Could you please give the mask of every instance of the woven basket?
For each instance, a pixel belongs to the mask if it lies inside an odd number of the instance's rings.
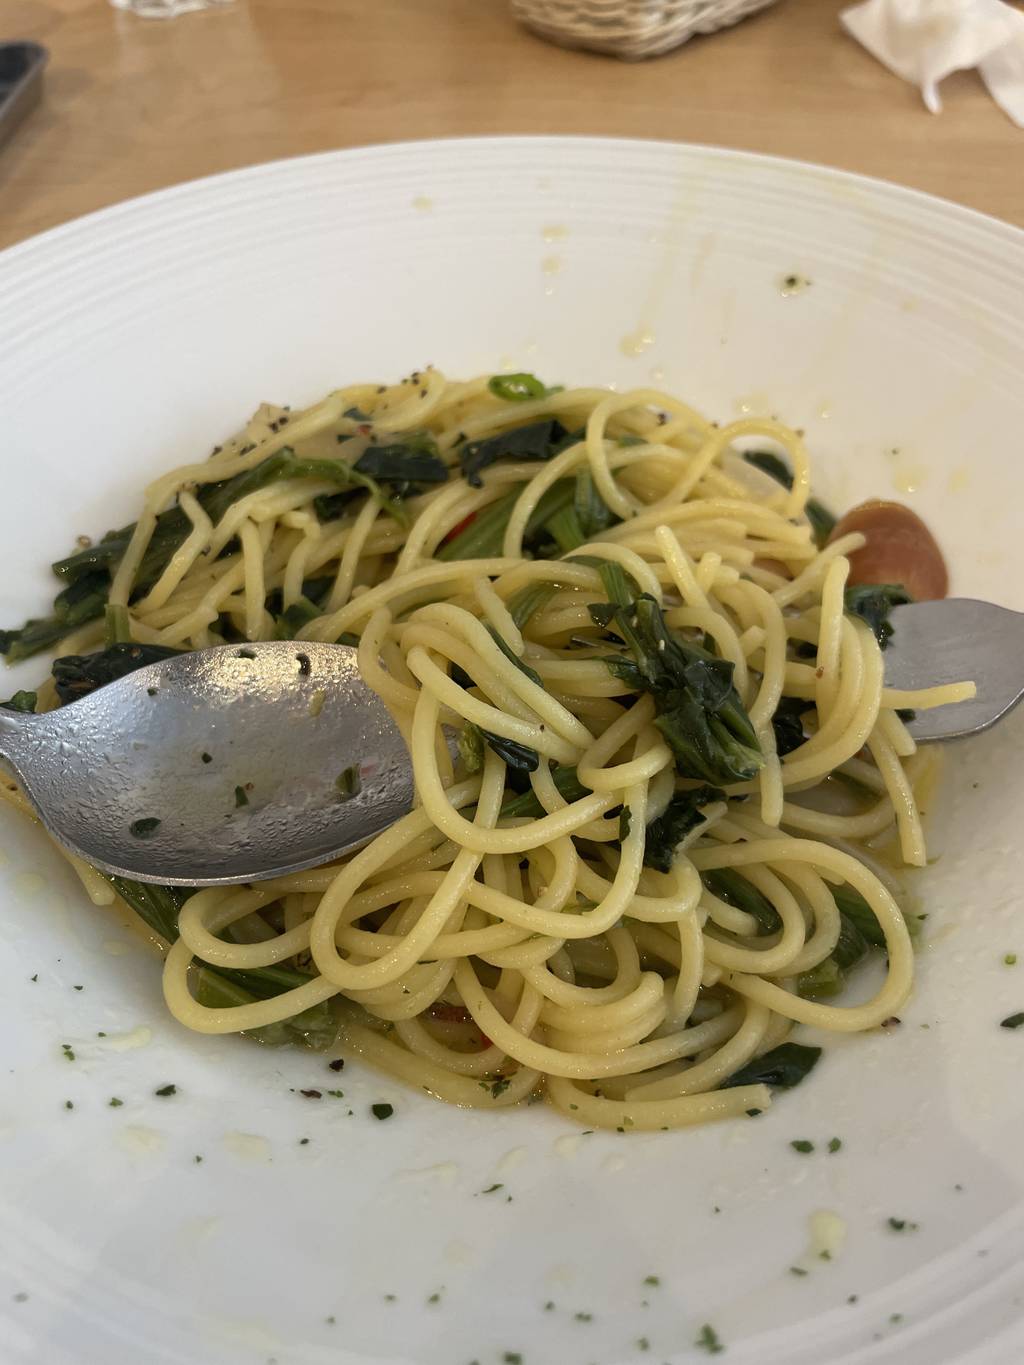
[[[565,46],[590,49],[633,60],[655,56],[682,44],[695,34],[706,34],[734,24],[743,18],[771,4],[776,0],[510,0],[515,17],[544,38]]]

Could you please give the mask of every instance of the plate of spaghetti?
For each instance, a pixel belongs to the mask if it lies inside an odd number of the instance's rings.
[[[6,1078],[0,1119],[7,1149],[0,1333],[11,1361],[408,1362],[683,1362],[713,1353],[761,1363],[1018,1360],[1024,1229],[1013,1161],[1024,1104],[1009,1082],[1024,1020],[1015,818],[1020,720],[947,748],[914,742],[915,713],[971,696],[971,681],[909,693],[885,685],[893,605],[952,593],[1023,606],[1015,507],[1022,477],[1008,453],[1024,413],[1024,235],[948,204],[823,169],[701,148],[582,139],[497,139],[365,149],[254,168],[121,205],[4,253],[0,371],[8,399],[3,647],[6,708],[47,712],[173,652],[272,639],[347,645],[410,749],[413,808],[364,846],[325,865],[241,886],[165,886],[108,876],[48,844],[14,778],[0,777]],[[214,741],[196,751],[196,787],[224,782]],[[258,818],[260,780],[236,788],[229,821]]]

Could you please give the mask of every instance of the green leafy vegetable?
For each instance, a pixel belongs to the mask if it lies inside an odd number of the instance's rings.
[[[545,461],[557,454],[569,433],[554,419],[546,419],[502,432],[494,436],[464,443],[458,450],[463,475],[472,486],[481,487],[481,472],[497,461],[506,458]]]
[[[394,492],[400,496],[408,496],[418,485],[444,483],[448,477],[448,469],[438,454],[414,450],[403,444],[390,444],[378,446],[369,446],[355,463],[354,467],[356,471],[371,477],[381,483],[396,485]]]
[[[582,468],[576,473],[573,509],[584,539],[588,540],[621,520],[606,504],[597,489],[589,468]]]
[[[760,469],[788,489],[792,489],[793,475],[785,461],[774,453],[761,451],[744,452],[743,457],[746,462]],[[836,517],[816,498],[810,497],[805,505],[804,512],[811,527],[814,538],[819,547],[825,544],[836,524]]]
[[[840,911],[840,931],[836,946],[833,950],[832,956],[841,969],[847,970],[860,962],[869,951],[869,943],[858,926],[857,922],[848,915]],[[874,920],[876,927],[878,920]]]
[[[63,704],[72,702],[107,684],[150,664],[176,656],[183,651],[168,646],[144,645],[133,643],[117,643],[93,654],[64,656],[54,661],[52,671],[58,697]]]
[[[517,402],[541,399],[548,396],[550,391],[545,384],[532,374],[524,372],[493,375],[488,382],[488,387],[491,393],[504,401]]]
[[[774,906],[753,884],[736,869],[722,868],[703,872],[701,876],[704,884],[716,897],[751,915],[756,921],[762,933],[773,933],[781,929],[781,920]]]
[[[880,647],[885,649],[894,631],[889,615],[894,607],[912,602],[912,597],[901,585],[889,584],[864,584],[845,588],[844,603],[846,612],[862,619],[869,625]]]
[[[868,945],[885,948],[886,942],[884,934],[875,914],[861,894],[848,885],[829,888],[842,915],[850,925],[856,929]]]
[[[19,690],[8,700],[0,704],[3,709],[21,713],[34,713],[38,699],[36,691]]]
[[[108,646],[132,642],[131,625],[127,608],[122,605],[114,605],[108,603],[105,609],[106,643]]]
[[[693,790],[677,793],[662,814],[646,826],[644,864],[662,872],[669,872],[675,860],[677,847],[688,834],[703,822],[701,808],[712,802],[724,799],[724,792],[719,788],[703,785]]]
[[[559,793],[567,802],[574,802],[589,794],[591,789],[586,788],[579,782],[575,767],[565,766],[556,766],[551,771],[552,778]],[[546,813],[532,790],[507,799],[503,804],[500,813],[503,817],[522,818],[540,818]]]
[[[789,1089],[795,1087],[808,1075],[821,1057],[822,1048],[787,1042],[750,1061],[723,1082],[719,1088],[728,1088],[762,1083],[774,1088]]]
[[[642,593],[629,608],[620,606],[609,620],[628,646],[632,657],[613,656],[604,660],[610,671],[632,689],[650,693],[655,700],[656,724],[675,755],[677,770],[683,775],[718,785],[751,779],[764,763],[755,732],[732,681],[733,665],[698,646],[685,643],[667,628],[661,609],[653,597]]]
[[[507,604],[511,616],[517,627],[522,630],[534,614],[542,609],[557,591],[556,585],[543,583],[520,590]]]
[[[532,772],[538,769],[540,760],[537,751],[530,747],[485,730],[481,729],[480,733],[487,744],[505,763],[511,769],[526,772]]]
[[[308,983],[313,978],[294,968],[275,966],[244,971],[203,966],[196,971],[196,996],[200,1003],[215,1008],[251,1003],[255,1000],[268,999]],[[132,908],[152,931],[170,944],[178,939],[178,917],[181,906],[194,893],[195,888],[172,887],[138,882],[117,876],[107,876],[108,880],[122,900]],[[333,1041],[338,1029],[327,1001],[279,1023],[246,1032],[246,1036],[269,1045],[299,1042],[312,1047],[328,1047]]]
[[[516,668],[537,685],[543,687],[543,683],[539,674],[522,660],[510,647],[500,634],[492,625],[488,624],[487,630],[503,654]]]
[[[56,597],[51,617],[30,620],[18,630],[0,631],[0,650],[12,663],[50,647],[79,626],[102,616],[108,599],[110,578],[128,547],[135,529],[134,524],[109,533],[96,543],[54,563],[53,571],[69,585]],[[407,525],[408,517],[402,505],[387,497],[374,479],[340,460],[299,460],[287,446],[251,468],[227,480],[203,486],[195,496],[215,526],[233,503],[280,480],[308,478],[331,482],[353,492],[366,491],[399,522]],[[192,529],[192,523],[179,506],[161,512],[135,578],[134,593],[140,595],[154,583]]]
[[[1024,1012],[1018,1012],[1005,1018],[1000,1023],[1000,1027],[1008,1029],[1016,1029],[1024,1025]]]
[[[799,698],[783,696],[780,700],[772,719],[777,754],[780,758],[800,747],[806,740],[802,718],[809,711],[814,709],[814,703]]]
[[[325,1050],[332,1045],[337,1034],[337,1023],[328,1001],[323,1001],[285,1020],[244,1031],[244,1036],[265,1046],[276,1047],[291,1044],[300,1044],[316,1050]],[[248,991],[231,979],[231,974],[204,965],[195,972],[195,992],[198,1003],[210,1008],[227,1008],[249,1004],[268,995]]]
[[[814,999],[831,997],[839,993],[845,983],[844,975],[835,959],[830,955],[816,966],[799,974],[796,982],[797,994],[802,997]]]
[[[484,756],[484,739],[480,728],[471,722],[467,722],[459,732],[458,741],[458,749],[467,773],[474,774],[482,769]]]

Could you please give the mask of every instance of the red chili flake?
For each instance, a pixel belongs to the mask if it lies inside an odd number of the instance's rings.
[[[478,514],[475,512],[471,513],[450,530],[439,544],[442,546],[446,545],[474,522]]]

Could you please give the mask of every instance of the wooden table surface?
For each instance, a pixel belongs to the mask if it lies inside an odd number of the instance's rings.
[[[843,33],[837,20],[844,0],[786,0],[726,32],[694,41],[664,57],[637,65],[548,45],[516,25],[504,0],[246,0],[165,22],[112,10],[106,0],[2,0],[0,38],[36,38],[52,52],[43,103],[0,151],[0,247],[112,202],[180,181],[264,160],[342,146],[421,137],[500,133],[583,133],[679,139],[750,149],[826,163],[913,185],[1024,226],[1024,137],[993,104],[975,73],[956,74],[943,85],[944,113],[927,114],[916,89],[892,76]]]

